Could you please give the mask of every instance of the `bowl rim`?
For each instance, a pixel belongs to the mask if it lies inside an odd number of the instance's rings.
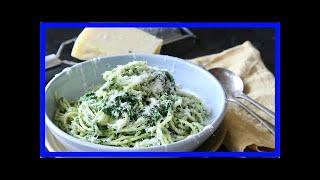
[[[164,147],[166,149],[170,146],[179,146],[179,144],[183,144],[192,140],[192,138],[199,136],[209,131],[210,136],[220,125],[225,115],[227,103],[226,98],[227,97],[225,91],[223,87],[217,78],[208,71],[199,66],[198,66],[180,58],[172,56],[155,54],[133,53],[135,54],[126,54],[109,56],[96,58],[90,60],[84,61],[71,67],[66,68],[59,73],[54,76],[48,83],[45,88],[45,94],[55,80],[63,75],[68,71],[75,68],[81,66],[86,63],[94,63],[94,61],[99,61],[104,60],[106,61],[113,58],[134,57],[140,56],[145,57],[154,57],[159,58],[163,57],[167,58],[171,58],[171,60],[182,62],[182,63],[192,67],[205,74],[210,78],[215,80],[222,92],[222,98],[224,102],[222,104],[222,110],[220,114],[218,114],[211,123],[207,124],[203,130],[195,134],[189,136],[182,140],[165,145],[146,147],[127,147],[111,146],[93,143],[82,139],[77,138],[65,132],[55,125],[52,120],[48,117],[46,109],[45,112],[45,123],[48,128],[54,136],[61,136],[66,139],[74,143],[94,149],[99,150],[104,150],[108,149],[119,150],[123,151],[126,150],[130,151],[135,150],[139,151],[140,150],[144,151],[162,148]],[[46,95],[45,98],[46,101]]]

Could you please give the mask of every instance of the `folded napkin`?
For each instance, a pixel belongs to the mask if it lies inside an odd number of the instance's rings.
[[[239,75],[242,79],[244,83],[244,93],[266,107],[274,111],[274,101],[275,91],[273,74],[267,69],[261,59],[259,51],[253,47],[251,43],[247,41],[242,44],[226,50],[220,53],[201,57],[190,60],[193,63],[200,65],[208,70],[217,67],[222,67],[230,70]],[[261,125],[249,114],[244,110],[236,105],[228,103],[228,105],[224,121],[227,132],[223,143],[229,151],[243,151],[247,150],[262,151],[272,150],[274,147],[274,136]],[[273,124],[274,124],[274,120],[268,118],[261,113],[258,113],[260,115]],[[256,113],[258,109],[253,109]],[[249,106],[251,104],[244,103]],[[253,106],[249,107],[253,108]]]

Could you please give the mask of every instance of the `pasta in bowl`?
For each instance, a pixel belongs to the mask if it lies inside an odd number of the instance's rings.
[[[221,86],[215,78],[203,69],[174,57],[158,55],[124,55],[98,59],[82,63],[64,71],[53,79],[46,87],[46,124],[55,137],[72,151],[188,151],[193,150],[212,134],[220,123],[224,114],[225,106],[225,95]],[[197,73],[193,78],[185,79],[188,72],[192,74]]]

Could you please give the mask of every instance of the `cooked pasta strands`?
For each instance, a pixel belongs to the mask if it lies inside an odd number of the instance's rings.
[[[165,70],[154,68],[147,66],[145,62],[139,61],[135,61],[126,65],[120,66],[110,71],[106,71],[103,75],[105,83],[94,91],[89,91],[75,101],[69,101],[64,98],[60,98],[55,94],[58,110],[55,112],[54,121],[62,130],[75,137],[94,143],[105,145],[125,147],[146,147],[160,145],[165,145],[185,139],[188,135],[199,133],[204,127],[203,121],[208,118],[209,114],[200,100],[196,97],[190,94],[177,90],[173,77]]]

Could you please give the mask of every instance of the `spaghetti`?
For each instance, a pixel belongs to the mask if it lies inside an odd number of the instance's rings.
[[[201,101],[196,97],[178,89],[172,76],[165,70],[147,66],[146,62],[140,61],[134,61],[125,65],[117,67],[110,71],[106,71],[103,75],[105,83],[96,90],[88,92],[75,101],[70,101],[64,98],[56,98],[58,107],[54,119],[55,124],[64,131],[73,136],[93,143],[112,146],[131,147],[146,147],[164,145],[172,143],[184,139],[190,135],[200,132],[204,127],[204,121],[208,118],[209,114]]]

